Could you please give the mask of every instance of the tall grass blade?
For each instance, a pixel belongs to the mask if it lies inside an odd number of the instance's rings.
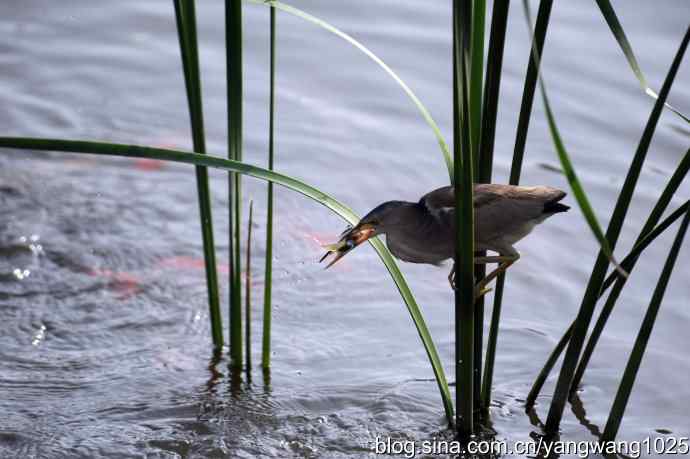
[[[655,99],[659,98],[657,93],[651,89],[638,63],[631,46],[614,10],[609,0],[596,0],[600,10],[626,58],[632,70],[646,94]],[[677,115],[686,122],[690,124],[690,119],[678,110],[669,104],[665,103],[666,107]]]
[[[484,95],[482,113],[482,122],[479,151],[479,166],[477,172],[477,183],[490,183],[492,176],[493,159],[500,87],[509,5],[509,0],[496,0],[493,7],[490,36],[489,40]]]
[[[517,128],[516,137],[509,183],[515,185],[519,184],[526,143],[536,87],[539,74],[541,59],[538,57],[542,55],[548,25],[553,4],[553,0],[541,0],[538,11],[536,24],[534,30],[532,44],[524,86],[522,99]],[[525,11],[529,16],[528,4],[524,0]],[[531,20],[529,20],[530,33],[532,31]]]
[[[441,133],[440,129],[425,106],[405,82],[380,58],[356,39],[323,20],[285,3],[271,0],[247,0],[253,3],[276,8],[301,18],[318,26],[338,36],[357,48],[378,65],[398,84],[412,101],[419,111],[424,119],[431,128],[435,136],[443,155],[451,182],[453,179],[453,160],[451,156],[450,151]]]
[[[504,48],[509,7],[509,0],[495,0],[493,6],[490,35],[488,49],[486,74],[482,112],[482,124],[478,158],[477,183],[490,183],[492,179],[492,170],[497,116]],[[498,327],[500,319],[501,306],[500,298],[494,305],[487,344],[484,372],[481,387],[481,406],[486,412],[489,408],[491,399],[491,390],[497,342]],[[475,269],[475,275],[478,280],[484,277],[486,269],[485,265],[478,265]],[[484,303],[484,296],[477,301],[477,307],[483,311]]]
[[[661,304],[671,275],[690,222],[690,209],[686,212],[670,251],[655,289],[627,364],[611,410],[601,438],[602,442],[613,441],[617,434],[643,357]]]
[[[12,137],[0,137],[0,148],[10,148],[28,150],[58,151],[101,155],[155,159],[215,168],[235,172],[275,183],[297,192],[323,205],[352,225],[359,223],[359,217],[349,208],[325,193],[294,178],[244,163],[207,155],[202,155],[176,150],[100,142]],[[452,422],[454,412],[450,392],[441,361],[421,311],[393,257],[384,244],[379,238],[372,238],[368,240],[376,251],[391,275],[406,306],[426,351],[438,386],[447,419]]]
[[[225,0],[226,53],[228,158],[237,161],[242,161],[243,99],[242,76],[242,23],[241,0]],[[240,241],[241,219],[241,175],[231,172],[228,176],[228,206],[230,231],[229,242],[229,289],[230,293],[229,304],[229,324],[231,365],[237,368],[242,367],[242,312],[241,289],[241,262]]]
[[[178,34],[178,42],[180,46],[180,51],[183,67],[183,73],[185,81],[185,87],[187,94],[187,100],[190,119],[190,124],[193,123],[193,114],[197,111],[195,107],[196,99],[194,93],[194,87],[190,73],[190,61],[188,41],[186,29],[186,21],[183,10],[183,0],[173,0],[173,4],[175,12],[176,22],[176,26]],[[192,130],[192,138],[194,134]]]
[[[554,118],[543,83],[540,83],[549,128],[556,151],[571,189],[581,211],[594,235],[600,244],[602,255],[606,258],[606,262],[610,262],[614,264],[619,273],[625,277],[628,275],[620,266],[613,254],[613,248],[616,243],[610,243],[600,226],[593,209],[577,175],[564,145]],[[621,218],[621,225],[625,215],[618,217]]]
[[[634,245],[636,247],[641,244],[646,235],[650,233],[661,217],[666,210],[672,198],[683,181],[690,171],[690,149],[688,149],[675,170],[657,201],[646,221]],[[619,277],[617,272],[612,272],[606,279],[603,285],[603,290],[605,290]],[[620,262],[625,268],[630,264],[634,264],[636,260],[627,260],[628,256]]]
[[[473,194],[473,164],[471,138],[471,116],[469,104],[469,79],[468,62],[471,57],[470,43],[471,13],[465,9],[470,2],[453,1],[453,71],[454,143],[456,219],[457,234],[455,259],[456,269],[455,312],[456,402],[457,407],[456,420],[456,427],[459,438],[468,440],[474,431],[474,334],[475,330],[474,265],[474,217]]]
[[[622,276],[615,276],[616,282],[603,307],[588,340],[575,373],[570,393],[573,393],[579,385],[585,372],[595,348],[611,313],[628,279]],[[690,149],[685,156],[672,176],[657,202],[634,245],[635,249],[641,245],[646,235],[651,232],[663,213],[674,194],[687,174],[690,167]],[[621,265],[623,269],[629,272],[638,260],[637,255],[623,260]],[[605,281],[602,286],[602,293],[611,284]],[[618,274],[614,271],[612,275]],[[614,278],[610,276],[607,280]]]
[[[548,433],[556,433],[570,392],[575,371],[603,281],[610,258],[606,252],[605,245],[601,244],[602,248],[595,263],[575,324],[564,359],[556,386],[545,428]],[[640,173],[662,110],[690,39],[690,26],[686,32],[651,113],[634,156],[621,191],[617,200],[606,235],[606,239],[612,250],[616,244]],[[555,128],[555,123],[547,99],[543,83],[541,88],[550,128],[559,153],[567,177],[572,186],[574,175],[572,168],[568,169],[567,156]]]
[[[525,406],[527,412],[532,409],[546,381],[551,371],[569,342],[575,323],[575,321],[573,321],[550,354],[542,369],[533,383],[526,399]]]
[[[609,260],[620,270],[620,266],[614,257],[613,252],[598,221],[587,196],[576,174],[568,153],[565,148],[546,94],[543,78],[539,77],[538,69],[541,58],[541,53],[537,48],[535,39],[532,45],[532,50],[530,56],[530,65],[533,61],[536,67],[535,78],[539,83],[544,104],[549,128],[558,157],[577,203],[594,235],[598,241],[602,250]],[[534,32],[535,36],[545,36],[550,14],[551,6],[544,5],[545,1],[552,4],[552,0],[542,0],[540,7]],[[524,144],[526,140],[526,134],[521,134],[518,126],[518,138],[516,142],[516,151],[514,155],[513,164],[515,164],[518,151],[518,142],[520,145],[520,155],[524,150]],[[523,5],[529,29],[531,29],[531,16],[528,1],[523,0]],[[521,168],[522,156],[519,160],[519,171]],[[627,274],[621,270],[622,276]]]
[[[631,272],[634,267],[636,261],[644,250],[673,223],[685,214],[686,210],[690,207],[690,200],[685,203],[673,212],[658,225],[639,239],[639,241],[627,255],[621,260],[621,265],[627,272]],[[565,332],[548,358],[534,382],[526,399],[526,409],[528,410],[532,408],[547,378],[568,342],[574,326],[574,321]],[[607,307],[613,308],[609,306],[607,298],[607,302],[602,310],[596,326],[592,333],[590,340],[596,335],[599,324],[599,320],[605,322],[610,311],[607,312]],[[599,294],[599,299],[603,296],[612,283],[605,282]],[[613,271],[607,280],[625,279],[626,278],[618,276],[618,271]],[[586,355],[586,349],[582,356]],[[572,387],[577,387],[574,383]]]
[[[173,0],[177,26],[189,109],[194,151],[202,154],[206,153],[204,134],[204,129],[198,54],[194,0]],[[212,217],[208,179],[208,170],[204,167],[196,167],[197,190],[198,194],[204,252],[205,269],[209,304],[209,312],[213,344],[216,349],[220,349],[223,345],[222,320],[220,308]]]
[[[688,204],[687,202],[668,217],[660,224],[656,226],[678,188],[690,169],[690,150],[688,150],[673,174],[649,215],[642,229],[632,250],[621,261],[621,267],[627,272],[631,272],[637,260],[644,249],[670,226],[675,220],[683,215]],[[590,357],[626,280],[614,269],[603,283],[599,296],[600,299],[612,284],[617,281],[617,290],[611,293],[600,314],[578,365],[571,388],[576,388],[581,380]],[[527,410],[532,407],[554,365],[568,342],[573,325],[571,324],[559,341],[547,360],[533,384],[526,401]]]
[[[475,161],[474,170],[479,172],[479,165],[480,155],[477,151],[479,150],[481,135],[481,129],[483,121],[482,117],[484,57],[486,0],[472,0],[471,5],[471,12],[472,18],[470,40],[470,49],[471,53],[469,63],[469,107],[471,123],[470,128],[471,140],[471,145],[476,149],[473,153],[473,157]]]
[[[519,184],[532,108],[536,86],[539,74],[540,62],[535,56],[541,55],[543,51],[549,18],[553,3],[552,0],[542,0],[539,5],[537,21],[537,26],[533,35],[530,56],[524,84],[512,161],[509,182],[512,186]],[[486,363],[487,367],[482,390],[485,408],[489,406],[496,347],[505,281],[506,273],[501,273],[496,281],[493,310],[491,321]],[[487,75],[487,86],[490,79]],[[507,4],[505,14],[507,15]]]
[[[471,14],[472,20],[470,34],[470,40],[469,95],[470,130],[473,164],[474,171],[479,169],[481,141],[481,130],[483,122],[482,115],[483,109],[482,105],[484,60],[484,37],[486,6],[485,0],[473,0],[471,4]],[[484,323],[484,297],[482,296],[475,301],[474,308],[474,356],[473,363],[474,381],[473,385],[474,407],[483,411],[481,395]],[[476,265],[475,269],[475,283],[485,276],[485,265]]]
[[[251,271],[251,250],[252,236],[253,214],[253,201],[250,199],[249,208],[247,235],[246,259],[245,264],[245,339],[246,371],[249,375],[252,366],[251,355]]]
[[[267,202],[266,248],[265,263],[264,292],[263,327],[262,350],[262,366],[265,370],[270,367],[271,341],[272,298],[273,224],[273,183],[268,181]],[[275,100],[275,7],[270,7],[270,83],[269,106],[269,131],[268,160],[268,169],[272,171],[274,166],[274,124]]]
[[[682,214],[684,208],[688,205],[688,200],[686,203],[681,206],[671,214],[661,223],[651,231],[636,244],[628,255],[622,260],[621,265],[626,269],[632,269],[632,267],[646,247],[664,231],[665,231],[670,224]],[[621,279],[617,272],[612,272],[607,278],[602,287],[602,293],[606,291],[613,283],[620,279]]]

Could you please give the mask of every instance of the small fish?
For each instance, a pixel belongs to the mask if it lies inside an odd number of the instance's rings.
[[[370,225],[358,225],[354,227],[349,226],[341,235],[341,238],[337,243],[321,245],[328,252],[318,261],[320,262],[324,261],[330,254],[335,253],[336,255],[334,259],[327,265],[325,269],[329,268],[339,260],[347,253],[369,238],[373,231]]]

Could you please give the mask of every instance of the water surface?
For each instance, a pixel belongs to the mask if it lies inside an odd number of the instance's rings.
[[[420,440],[444,434],[445,423],[439,395],[419,339],[396,289],[372,248],[362,247],[329,272],[319,267],[320,243],[334,240],[344,224],[328,210],[284,189],[276,190],[273,363],[269,381],[257,370],[250,380],[229,373],[226,360],[212,361],[194,175],[190,166],[91,156],[2,151],[0,163],[0,457],[370,457],[370,444],[378,435]],[[0,119],[4,135],[80,138],[190,148],[188,117],[172,5],[162,1],[134,1],[103,4],[80,0],[68,3],[35,0],[0,4]],[[415,108],[388,76],[358,51],[332,35],[287,14],[278,13],[276,168],[329,192],[361,213],[388,199],[412,200],[447,182],[447,173],[435,139]],[[641,90],[594,4],[556,2],[544,56],[545,77],[563,136],[603,224],[609,215],[653,103]],[[523,257],[511,272],[505,295],[491,415],[499,439],[524,440],[537,429],[523,411],[523,399],[548,353],[576,313],[598,247],[578,211],[554,217],[518,245]],[[451,129],[450,2],[366,1],[344,2],[297,1],[293,4],[329,21],[364,42],[402,76],[427,105],[449,141]],[[687,333],[690,291],[687,246],[682,250],[619,434],[632,441],[670,431],[675,436],[689,436]],[[579,392],[582,405],[567,409],[562,428],[565,439],[592,440],[591,430],[604,424],[634,337],[671,242],[671,232],[651,246],[631,277]],[[686,27],[690,8],[683,0],[655,4],[639,0],[614,3],[650,83],[659,88]],[[268,9],[248,3],[244,10],[245,160],[263,166],[267,163]],[[225,58],[222,2],[199,2],[198,10],[206,126],[210,154],[225,156]],[[690,143],[685,124],[667,112],[661,118],[619,246],[621,256],[629,249],[655,200]],[[507,181],[529,45],[524,19],[516,1],[510,16],[496,145],[495,182]],[[453,374],[452,296],[444,268],[403,264],[402,268],[422,308],[449,375]],[[522,182],[568,188],[564,177],[551,169],[558,164],[538,100],[528,139]],[[247,178],[243,198],[255,200],[253,283],[256,312],[253,324],[258,336],[263,273],[266,184]],[[224,300],[227,271],[227,175],[211,171],[214,217]],[[669,99],[685,112],[690,112],[687,62],[681,69]],[[539,401],[538,414],[545,417],[555,380],[551,379]],[[690,190],[686,182],[670,207],[681,205]]]

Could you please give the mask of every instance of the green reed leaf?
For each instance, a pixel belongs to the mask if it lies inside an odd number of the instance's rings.
[[[468,68],[471,58],[471,34],[472,14],[469,10],[470,2],[453,2],[453,107],[454,119],[453,128],[454,142],[456,222],[457,229],[454,267],[456,271],[455,310],[456,407],[456,429],[461,439],[469,439],[474,432],[475,364],[475,318],[474,269],[474,244],[473,167],[474,163],[471,131],[473,110],[470,106],[470,72]]]
[[[654,99],[658,99],[658,94],[650,87],[639,65],[635,55],[619,20],[609,0],[596,0],[602,14],[626,58],[630,67],[637,78],[640,85],[646,94]],[[690,119],[668,103],[664,103],[665,107],[677,115],[687,123],[690,123]]]
[[[621,260],[621,265],[627,272],[631,272],[635,266],[635,262],[646,248],[669,227],[678,219],[683,216],[690,206],[690,200],[686,202],[650,231],[644,235],[628,254]],[[558,359],[567,345],[574,326],[574,321],[564,333],[551,353],[536,378],[526,399],[525,406],[528,411],[532,408],[548,377]],[[610,295],[596,323],[579,364],[585,367],[588,359],[587,354],[591,355],[591,349],[596,343],[616,302],[610,298],[617,299],[619,293],[614,290]],[[614,287],[618,288],[618,283],[627,279],[617,276],[617,271],[613,271],[609,279],[618,281]],[[603,297],[610,285],[604,282],[598,298]],[[625,284],[621,282],[620,289]],[[580,371],[579,365],[576,374]]]
[[[263,314],[262,364],[263,369],[270,368],[272,308],[272,276],[273,246],[273,222],[274,202],[273,183],[268,181],[267,200],[266,250],[265,259],[264,305]],[[269,120],[268,165],[268,169],[272,171],[274,166],[274,125],[275,103],[275,48],[276,40],[275,7],[270,7],[270,57]]]
[[[251,350],[251,278],[251,252],[252,236],[253,214],[253,201],[250,200],[249,205],[249,209],[247,231],[247,240],[245,264],[245,339],[246,371],[249,376],[252,367]]]
[[[654,227],[666,209],[671,199],[686,176],[690,167],[690,149],[689,149],[670,179],[650,214],[638,237],[630,254],[621,261],[621,265],[628,273],[637,261],[640,253],[646,248],[656,235],[664,231],[666,227],[654,228]],[[574,393],[576,387],[580,384],[595,348],[611,313],[627,280],[615,271],[604,281],[600,297],[615,279],[616,284],[608,297],[604,306],[590,335],[574,376],[571,393]],[[679,217],[680,213],[676,210],[675,214]]]
[[[453,161],[448,147],[441,133],[440,129],[432,117],[429,111],[411,89],[385,62],[359,41],[325,21],[285,3],[271,0],[247,0],[253,3],[273,7],[299,17],[328,31],[343,39],[358,49],[382,68],[387,74],[393,78],[411,100],[420,112],[424,119],[431,128],[437,140],[445,160],[451,182],[453,179]]]
[[[205,145],[201,85],[199,74],[199,67],[194,0],[173,0],[185,81],[189,109],[194,151],[203,154],[206,150]],[[205,268],[209,303],[209,315],[211,324],[213,345],[217,351],[223,344],[222,321],[220,306],[211,207],[207,168],[197,166],[196,171],[201,226],[204,252]]]
[[[485,28],[486,0],[471,0],[471,22],[469,50],[470,54],[468,61],[469,65],[468,107],[469,117],[470,143],[472,150],[471,155],[473,162],[473,178],[480,173],[481,149],[483,101],[484,41]],[[473,404],[476,409],[482,409],[481,389],[482,381],[484,321],[484,297],[482,296],[474,301],[474,343],[473,374],[474,378],[473,387]],[[476,282],[485,276],[486,265],[476,265],[474,269]]]
[[[492,179],[491,174],[493,162],[495,136],[503,58],[509,7],[509,0],[494,0],[488,49],[486,76],[482,114],[482,123],[477,176],[477,183],[490,183]],[[486,352],[484,371],[481,383],[481,408],[487,412],[491,402],[491,392],[501,312],[502,284],[497,281]],[[475,269],[475,275],[478,280],[485,276],[485,265],[478,265]],[[483,311],[484,296],[477,301]]]
[[[610,259],[603,246],[596,261],[586,289],[561,369],[546,424],[546,430],[550,433],[556,433],[564,410],[567,399],[572,389],[572,384],[576,368],[599,294],[603,283],[607,265]],[[607,231],[606,238],[612,249],[616,244],[623,224],[647,153],[665,103],[690,39],[690,27],[688,27],[663,84],[660,94],[654,105],[632,160],[622,188],[617,200]],[[546,104],[546,94],[542,83],[542,95]]]
[[[358,224],[359,218],[352,210],[329,195],[292,177],[255,166],[240,162],[208,155],[203,155],[177,150],[131,145],[100,142],[68,140],[13,137],[0,137],[0,148],[10,148],[28,150],[58,151],[76,153],[153,159],[183,163],[220,169],[234,172],[275,183],[297,192],[323,205],[352,225]],[[453,407],[450,392],[443,368],[431,335],[419,307],[393,257],[381,240],[377,237],[368,240],[374,248],[388,270],[408,310],[425,349],[437,383],[447,418],[450,423],[453,418]]]
[[[225,9],[227,109],[228,159],[242,162],[243,120],[242,41],[242,0],[225,0]],[[228,208],[230,232],[229,240],[229,324],[231,365],[239,369],[242,365],[242,318],[241,277],[241,206],[242,202],[241,187],[241,175],[231,172],[228,176]]]
[[[690,209],[688,209],[680,226],[668,255],[659,279],[654,290],[653,295],[636,339],[619,387],[600,441],[605,442],[614,440],[618,431],[643,357],[660,307],[664,297],[666,289],[690,222]]]

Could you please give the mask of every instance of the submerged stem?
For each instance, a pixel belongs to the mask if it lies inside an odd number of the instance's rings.
[[[273,183],[269,182],[267,186],[267,213],[264,291],[263,327],[262,350],[262,368],[267,369],[270,365],[271,349],[272,293],[273,230]],[[275,7],[270,7],[270,64],[269,107],[269,128],[268,151],[268,170],[272,171],[274,164],[274,124],[275,100]]]
[[[251,271],[251,251],[252,235],[253,213],[253,201],[250,199],[247,232],[247,245],[246,249],[245,274],[245,341],[246,363],[246,370],[248,374],[252,368],[251,355]]]
[[[671,248],[642,323],[627,364],[618,390],[601,438],[602,442],[611,441],[615,439],[627,405],[648,342],[672,272],[690,222],[690,208],[685,214]]]
[[[242,77],[242,19],[241,0],[225,0],[227,103],[228,159],[242,161],[243,118],[242,114],[243,100]],[[231,365],[237,368],[242,368],[242,313],[241,290],[241,261],[240,242],[241,220],[241,175],[231,171],[228,175],[229,252],[229,324]]]
[[[194,151],[203,155],[206,151],[205,142],[198,53],[194,0],[173,0],[186,88]],[[204,254],[205,269],[207,285],[212,338],[215,350],[223,347],[222,319],[220,308],[212,217],[208,176],[206,167],[196,166],[197,189]]]

